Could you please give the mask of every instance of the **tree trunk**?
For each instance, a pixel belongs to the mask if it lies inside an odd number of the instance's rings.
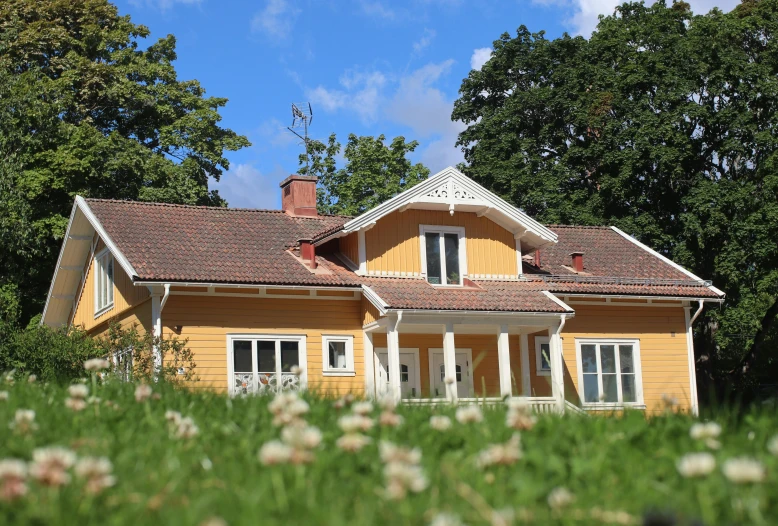
[[[767,310],[761,321],[761,325],[754,338],[754,340],[749,350],[745,355],[736,369],[732,371],[732,374],[739,384],[743,380],[759,357],[763,349],[767,336],[773,328],[778,320],[778,299],[774,299],[773,303]]]

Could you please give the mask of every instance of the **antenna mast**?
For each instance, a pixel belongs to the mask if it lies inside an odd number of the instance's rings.
[[[309,127],[312,123],[313,115],[312,109],[310,103],[305,102],[303,103],[292,103],[292,111],[293,121],[291,126],[287,127],[287,129],[302,140],[305,150],[306,174],[309,174],[310,166],[310,155],[308,131]]]

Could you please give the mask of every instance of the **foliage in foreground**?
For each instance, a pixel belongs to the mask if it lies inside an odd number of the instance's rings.
[[[65,461],[76,466],[58,471],[73,478],[59,487],[51,459],[64,452],[39,452],[26,481],[27,492],[11,501],[0,501],[0,522],[11,524],[257,524],[460,524],[504,525],[513,524],[655,524],[645,517],[673,518],[661,524],[774,523],[778,520],[778,450],[773,438],[778,429],[776,413],[753,413],[740,419],[724,419],[719,437],[714,426],[694,429],[699,439],[690,437],[693,418],[672,414],[647,420],[636,412],[620,418],[543,416],[534,425],[523,418],[520,440],[506,424],[506,408],[484,409],[481,423],[473,410],[462,412],[458,424],[454,407],[378,409],[305,395],[307,405],[291,397],[274,403],[268,398],[230,398],[219,394],[177,390],[168,385],[139,386],[110,381],[67,388],[17,380],[0,403],[0,457],[31,461],[37,449],[60,445],[78,456]],[[734,483],[726,461],[741,457],[753,458],[767,470],[754,473],[761,482]],[[690,466],[709,474],[689,479],[681,475],[677,463],[687,453],[708,451],[714,459]],[[295,457],[286,445],[296,424],[307,431]],[[370,438],[359,452],[342,450],[357,443],[343,437],[359,435]],[[407,492],[391,491],[390,481],[408,481]],[[449,417],[453,425],[444,431],[440,418],[431,423],[432,413]],[[418,449],[418,453],[379,446],[383,442]],[[49,487],[37,481],[44,466]],[[34,421],[27,412],[15,416],[22,409],[35,410]],[[83,458],[104,456],[109,463]]]

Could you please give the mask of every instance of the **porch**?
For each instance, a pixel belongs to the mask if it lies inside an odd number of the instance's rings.
[[[365,327],[365,369],[368,395],[379,397],[389,396],[409,404],[464,403],[499,404],[507,397],[523,398],[536,412],[561,412],[565,410],[563,363],[560,334],[568,315],[552,314],[502,314],[460,313],[433,314],[426,312],[399,311],[388,315]]]

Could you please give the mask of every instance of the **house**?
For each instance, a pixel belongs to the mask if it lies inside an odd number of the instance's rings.
[[[41,322],[51,326],[82,326],[93,335],[104,334],[111,319],[161,335],[188,339],[200,380],[194,385],[238,394],[302,388],[391,396],[410,401],[462,401],[522,396],[541,411],[620,409],[626,407],[659,411],[666,397],[676,398],[683,410],[698,412],[691,326],[706,302],[722,302],[723,292],[616,228],[543,225],[450,167],[356,218],[316,215],[316,178],[294,175],[281,182],[282,210],[248,210],[76,198]]]

